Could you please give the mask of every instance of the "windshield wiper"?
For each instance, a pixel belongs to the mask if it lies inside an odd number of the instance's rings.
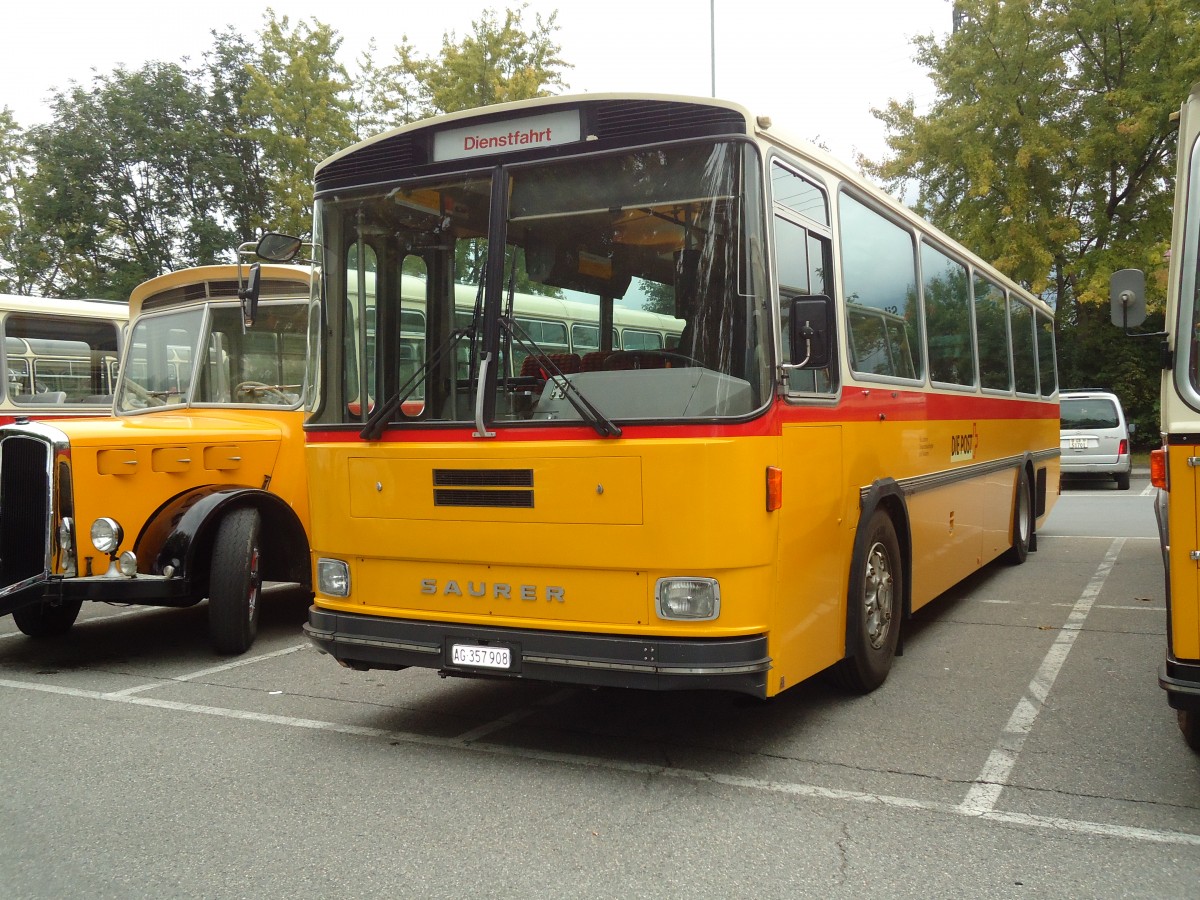
[[[620,427],[598,410],[550,357],[547,353],[538,346],[511,316],[500,316],[500,324],[508,334],[511,341],[515,341],[535,359],[539,365],[551,375],[555,384],[561,388],[563,395],[571,404],[583,419],[602,437],[620,437],[622,433]]]
[[[373,441],[378,440],[390,419],[415,390],[427,377],[429,373],[446,355],[454,350],[460,340],[472,333],[473,329],[460,329],[451,332],[447,339],[428,357],[423,365],[384,403],[369,415],[360,434],[361,439]]]

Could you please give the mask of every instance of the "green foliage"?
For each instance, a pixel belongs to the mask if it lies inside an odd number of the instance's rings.
[[[533,27],[526,30],[524,15],[527,3],[516,9],[507,9],[501,24],[493,10],[486,10],[472,24],[472,31],[459,42],[453,31],[445,33],[440,54],[420,58],[406,39],[396,49],[396,61],[386,69],[378,108],[392,111],[396,116],[392,126],[437,114],[549,95],[552,88],[563,88],[563,71],[571,67],[559,57],[560,47],[553,39],[557,12],[545,19],[536,14]]]
[[[962,27],[943,42],[926,35],[915,40],[918,61],[927,68],[937,93],[929,111],[919,114],[912,99],[895,101],[875,114],[887,126],[892,157],[864,166],[896,190],[915,187],[917,209],[935,224],[1056,305],[1061,383],[1066,386],[1113,387],[1140,420],[1157,404],[1144,382],[1157,382],[1157,358],[1150,341],[1131,342],[1107,322],[1108,278],[1114,270],[1130,267],[1146,270],[1150,305],[1161,304],[1173,195],[1175,135],[1170,117],[1200,74],[1200,7],[1190,0],[961,0]]]
[[[447,32],[441,55],[420,59],[405,37],[390,65],[376,65],[373,45],[360,57],[354,81],[335,58],[342,41],[334,29],[315,20],[293,22],[266,9],[261,30],[251,41],[232,29],[213,33],[213,43],[198,66],[153,61],[134,72],[119,68],[81,85],[73,82],[54,96],[51,122],[23,132],[7,108],[0,110],[0,291],[123,298],[143,279],[180,267],[229,260],[235,246],[269,229],[306,235],[311,227],[312,175],[317,163],[361,137],[438,112],[541,95],[562,84],[553,15],[526,28],[522,8],[504,13],[484,12],[461,43]]]
[[[262,39],[263,49],[256,66],[250,70],[250,82],[243,99],[243,110],[252,123],[247,135],[262,148],[264,170],[270,187],[265,217],[276,229],[293,234],[307,234],[312,220],[312,175],[317,163],[355,140],[351,120],[351,85],[345,69],[333,59],[342,41],[331,27],[314,20],[291,26],[288,17],[278,19],[268,7]]]

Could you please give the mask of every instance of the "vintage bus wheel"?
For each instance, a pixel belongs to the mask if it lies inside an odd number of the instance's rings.
[[[848,690],[865,693],[875,689],[886,679],[895,656],[902,612],[904,587],[903,562],[895,529],[890,517],[882,510],[876,510],[869,521],[865,555],[856,558],[852,565],[848,603],[848,625],[847,656],[834,667],[834,677],[839,684]]]
[[[1013,543],[1005,555],[1005,559],[1012,564],[1021,564],[1026,561],[1031,543],[1034,526],[1032,499],[1027,470],[1023,467],[1019,471],[1018,482],[1013,511],[1012,534]]]
[[[209,609],[208,613],[210,638],[214,648],[218,653],[235,654],[242,653],[250,647],[256,635],[261,594],[260,517],[258,511],[252,508],[240,508],[226,515],[219,525],[211,560]]]
[[[1200,710],[1177,710],[1179,727],[1188,746],[1194,751],[1200,754]]]
[[[47,638],[59,636],[66,633],[74,624],[81,608],[82,600],[63,601],[57,605],[52,605],[48,602],[37,603],[15,610],[13,616],[15,623],[20,631],[26,635],[35,638]]]

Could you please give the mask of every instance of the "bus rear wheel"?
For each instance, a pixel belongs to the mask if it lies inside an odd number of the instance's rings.
[[[1005,561],[1018,566],[1026,561],[1031,546],[1034,527],[1033,506],[1028,473],[1023,466],[1019,471],[1016,494],[1014,500],[1012,527],[1012,545],[1005,554]]]
[[[56,637],[64,634],[70,630],[77,618],[82,604],[81,600],[64,600],[56,604],[44,601],[20,608],[13,612],[13,619],[19,630],[27,636],[38,639]]]
[[[856,555],[852,565],[848,597],[847,654],[833,669],[834,680],[845,689],[858,693],[868,693],[882,684],[890,671],[897,647],[904,595],[903,560],[892,519],[882,510],[876,510],[869,520],[864,552]]]
[[[208,620],[211,644],[218,653],[237,654],[245,652],[253,643],[257,630],[262,582],[260,540],[261,519],[257,510],[247,507],[231,511],[220,521],[211,559]]]

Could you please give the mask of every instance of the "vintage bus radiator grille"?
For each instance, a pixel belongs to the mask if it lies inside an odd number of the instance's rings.
[[[534,508],[533,473],[531,469],[435,469],[433,474],[435,506],[505,508]],[[528,488],[528,490],[516,490],[512,488]]]
[[[37,575],[44,570],[50,531],[47,516],[49,489],[48,466],[49,445],[41,441],[20,437],[9,437],[0,442],[0,588]]]

